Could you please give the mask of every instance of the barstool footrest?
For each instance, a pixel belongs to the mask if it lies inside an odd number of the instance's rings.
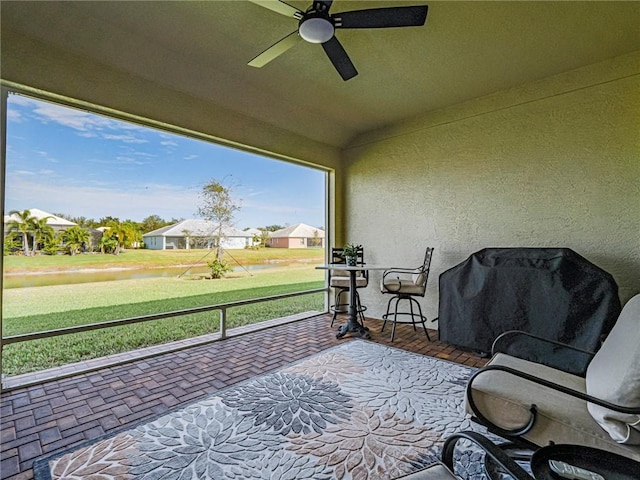
[[[396,324],[412,324],[416,331],[416,325],[421,324],[429,341],[432,341],[426,327],[426,323],[428,320],[422,313],[421,307],[418,301],[410,295],[403,294],[399,294],[394,296],[389,300],[386,313],[382,316],[384,322],[380,332],[383,332],[387,322],[388,321],[393,323],[391,341],[394,341]],[[397,311],[398,303],[402,300],[410,301],[409,302],[411,309],[410,311]],[[391,303],[395,300],[396,302],[394,312],[390,312]],[[414,302],[417,307],[417,312],[412,311]],[[409,319],[397,318],[402,315],[410,317]]]

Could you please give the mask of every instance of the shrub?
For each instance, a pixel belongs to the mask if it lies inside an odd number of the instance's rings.
[[[212,261],[206,263],[211,270],[211,279],[218,279],[224,277],[225,274],[232,271],[232,267],[228,265],[227,261],[216,259]]]

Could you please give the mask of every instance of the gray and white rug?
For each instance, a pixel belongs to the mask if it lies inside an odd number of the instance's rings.
[[[254,378],[138,426],[57,456],[40,460],[35,467],[36,480],[63,479],[178,479],[246,480],[251,479],[377,479],[391,479],[416,471],[437,461],[444,441],[451,433],[462,430],[485,431],[465,416],[463,404],[465,384],[475,369],[362,340],[354,340],[326,350],[282,369]],[[468,479],[479,480],[484,478],[480,453],[468,452],[459,459]]]

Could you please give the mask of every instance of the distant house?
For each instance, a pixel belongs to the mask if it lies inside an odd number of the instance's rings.
[[[262,236],[263,232],[260,230],[256,228],[248,228],[244,230],[244,233],[251,235],[252,239],[251,245],[255,246],[260,244],[261,243],[260,239]],[[253,240],[257,238],[259,240]]]
[[[30,217],[39,220],[46,219],[46,225],[52,229],[56,234],[71,227],[77,226],[77,224],[63,218],[36,208],[29,209]],[[15,221],[21,224],[22,220],[18,214],[13,214],[9,215],[4,215],[3,221],[4,225],[4,233],[5,239],[10,233],[11,222]],[[27,236],[26,242],[29,249],[37,250],[34,246],[36,242],[36,232],[30,232]],[[22,244],[22,248],[24,248],[24,239],[21,234],[18,241]]]
[[[200,219],[187,219],[172,225],[160,228],[142,235],[146,248],[156,250],[203,248],[214,248],[219,244],[216,235],[216,225],[209,221]],[[231,249],[241,249],[252,244],[253,234],[245,232],[232,227],[223,229],[224,236],[221,247]]]
[[[325,244],[325,234],[324,230],[301,223],[278,230],[270,233],[267,245],[276,248],[323,248]]]
[[[41,210],[39,209],[33,208],[29,209],[31,216],[39,220],[47,218],[46,224],[51,227],[57,232],[64,230],[77,224],[63,218]],[[4,222],[5,234],[7,233],[9,221],[19,221],[19,218],[16,214],[4,216]]]

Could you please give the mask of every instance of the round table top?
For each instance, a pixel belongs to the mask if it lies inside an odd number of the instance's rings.
[[[378,265],[368,264],[352,266],[344,264],[322,264],[315,267],[317,269],[327,269],[338,270],[351,271],[374,270],[387,270],[393,267]]]

